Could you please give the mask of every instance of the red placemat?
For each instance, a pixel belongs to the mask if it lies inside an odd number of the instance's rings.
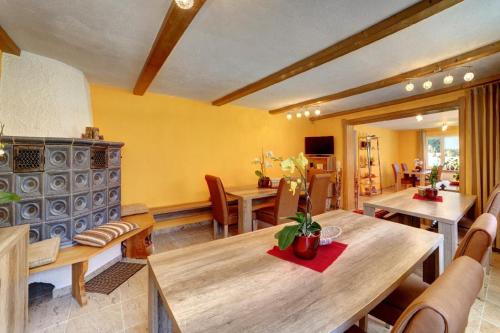
[[[311,260],[307,260],[301,259],[295,256],[293,252],[292,246],[290,246],[285,250],[280,250],[278,246],[274,246],[273,249],[268,250],[267,253],[274,256],[287,261],[303,266],[321,273],[329,267],[342,253],[347,247],[347,245],[342,243],[334,242],[328,245],[319,246],[317,254],[315,258]]]
[[[426,197],[421,196],[418,194],[414,194],[413,199],[421,200],[426,201],[443,202],[443,197],[441,196],[436,196],[436,198],[432,200],[431,200]]]

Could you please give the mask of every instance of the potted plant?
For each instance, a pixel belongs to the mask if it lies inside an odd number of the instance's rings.
[[[272,187],[272,183],[270,178],[266,174],[266,169],[272,167],[272,162],[275,158],[271,150],[265,153],[262,149],[261,157],[256,157],[251,163],[259,165],[259,169],[255,171],[256,176],[259,177],[258,182],[258,188],[267,188]]]
[[[290,186],[290,191],[294,192],[304,190],[306,201],[306,212],[297,212],[295,216],[285,218],[296,222],[296,224],[286,226],[274,235],[278,240],[278,246],[282,251],[292,245],[294,254],[298,257],[304,259],[312,259],[316,256],[318,247],[320,242],[320,237],[321,227],[319,223],[312,220],[311,209],[312,207],[310,197],[307,191],[306,167],[309,163],[302,152],[296,157],[291,157],[281,161],[281,168],[285,173],[284,177]]]
[[[431,186],[430,188],[426,188],[426,197],[431,200],[433,200],[437,197],[438,191],[437,187],[436,187],[438,172],[438,168],[437,166],[433,166],[429,179]]]

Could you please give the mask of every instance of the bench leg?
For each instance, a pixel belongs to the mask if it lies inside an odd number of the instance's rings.
[[[72,264],[72,295],[79,304],[83,306],[87,304],[87,298],[85,288],[85,282],[84,278],[86,273],[88,269],[88,261],[83,261],[85,262],[80,262]]]
[[[153,226],[144,230],[123,242],[125,245],[125,256],[129,258],[141,259],[145,259],[152,254],[152,246],[151,235],[153,230]]]

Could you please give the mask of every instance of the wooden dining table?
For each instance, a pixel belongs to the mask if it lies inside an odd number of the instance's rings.
[[[255,185],[246,185],[248,186],[231,187],[226,189],[226,193],[232,196],[237,198],[238,202],[238,230],[239,234],[252,231],[252,222],[253,204],[256,200],[268,198],[276,196],[277,192],[277,188],[259,188]]]
[[[438,221],[438,232],[444,235],[444,263],[445,267],[451,262],[455,253],[458,243],[458,223],[461,219],[475,203],[476,199],[476,195],[467,195],[455,192],[445,191],[439,191],[439,195],[443,197],[443,202],[412,199],[417,192],[416,188],[409,188],[402,191],[382,195],[363,203],[364,213],[369,216],[375,216],[375,210],[378,209],[386,210],[392,213],[399,213],[404,215],[433,220]]]
[[[409,175],[410,177],[414,176],[419,178],[419,182],[418,185],[421,186],[425,186],[426,182],[426,176],[430,175],[431,171],[431,170],[424,169],[422,170],[416,170],[400,171],[396,181],[396,191],[400,191],[402,188],[401,180],[405,175]]]
[[[274,235],[283,225],[262,229],[257,231],[165,252],[148,257],[149,277],[149,332],[171,332],[174,327],[180,332],[187,333],[204,332],[274,332],[342,332],[363,318],[424,261],[424,279],[431,283],[442,271],[442,235],[411,227],[337,209],[314,217],[323,227],[338,226],[343,230],[337,241],[347,244],[345,251],[322,273],[272,256],[267,253],[277,242]]]

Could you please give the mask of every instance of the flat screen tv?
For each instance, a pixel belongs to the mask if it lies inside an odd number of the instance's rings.
[[[327,155],[334,154],[334,136],[320,136],[318,137],[305,137],[305,153],[312,155]]]

